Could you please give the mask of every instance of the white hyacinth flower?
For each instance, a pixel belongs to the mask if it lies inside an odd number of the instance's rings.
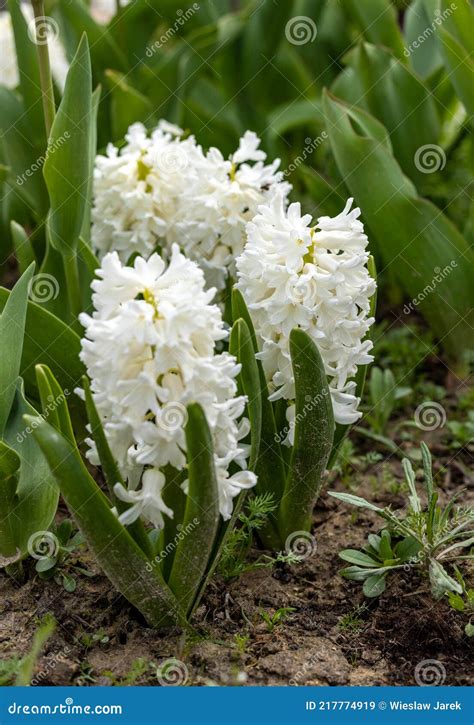
[[[149,137],[144,126],[138,123],[128,129],[125,146],[119,150],[110,144],[106,155],[96,157],[94,177],[94,196],[92,216],[92,243],[99,257],[116,250],[123,262],[135,253],[148,257],[156,250],[168,258],[173,244],[177,243],[185,254],[202,266],[213,283],[221,285],[226,268],[232,267],[235,259],[242,251],[245,243],[245,225],[255,214],[258,206],[269,201],[277,189],[285,198],[291,188],[278,170],[279,160],[265,166],[265,153],[258,149],[260,138],[248,130],[240,140],[238,150],[227,160],[215,147],[205,153],[192,136],[185,138],[181,129],[162,120]]]
[[[372,342],[365,338],[374,320],[370,315],[370,299],[375,290],[375,283],[367,269],[369,255],[366,249],[368,241],[359,218],[360,209],[351,209],[353,199],[349,199],[343,211],[336,218],[320,217],[313,227],[310,215],[301,215],[300,203],[293,203],[286,210],[286,200],[277,193],[268,205],[261,206],[255,218],[247,226],[248,240],[244,251],[237,261],[238,287],[246,300],[259,339],[261,360],[270,386],[272,400],[283,398],[290,401],[287,416],[289,421],[293,421],[295,388],[289,348],[289,335],[294,326],[304,330],[314,341],[320,352],[327,376],[336,423],[352,424],[360,417],[354,379],[358,366],[370,363]],[[293,443],[294,426],[290,425],[287,443]]]
[[[0,68],[0,84],[10,89],[14,89],[18,86],[20,79],[12,24],[10,14],[6,12],[0,12],[0,45],[1,49]],[[64,49],[56,33],[57,24],[52,23],[50,32],[48,36],[48,45],[52,75],[59,89],[63,92],[69,66]],[[34,15],[30,4],[21,4],[21,9],[29,28],[29,33],[34,34]]]
[[[185,431],[187,405],[195,401],[202,406],[211,431],[218,484],[220,511],[225,520],[232,514],[232,500],[242,489],[256,485],[256,475],[245,470],[230,474],[230,464],[246,469],[249,446],[239,443],[249,432],[248,420],[241,419],[246,401],[245,396],[237,396],[236,377],[240,369],[235,357],[226,352],[216,355],[215,344],[228,336],[218,306],[210,303],[216,291],[205,289],[203,272],[174,245],[168,266],[157,253],[146,260],[137,256],[132,267],[123,266],[116,251],[106,255],[93,283],[94,315],[82,314],[80,320],[85,329],[81,355],[91,379],[91,389],[110,446],[129,489],[119,485],[116,490],[117,497],[133,505],[121,517],[127,524],[142,515],[159,528],[163,526],[163,513],[172,517],[172,513],[162,498],[163,468],[169,465],[182,471],[187,465]],[[100,463],[93,441],[89,440],[89,459],[96,464]]]

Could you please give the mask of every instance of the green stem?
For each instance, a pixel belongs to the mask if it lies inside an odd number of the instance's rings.
[[[47,138],[49,138],[56,111],[55,106],[54,95],[47,39],[40,36],[40,30],[45,18],[44,11],[44,4],[43,0],[31,0],[32,5],[35,18],[37,55],[38,59],[42,97],[44,118]]]

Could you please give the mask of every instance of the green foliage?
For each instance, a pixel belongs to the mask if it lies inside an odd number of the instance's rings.
[[[379,534],[370,534],[366,546],[361,550],[348,549],[340,552],[340,557],[351,565],[340,572],[348,579],[363,582],[364,594],[368,597],[376,597],[385,592],[387,574],[399,570],[420,570],[428,576],[432,595],[436,600],[448,593],[462,594],[462,587],[459,581],[449,574],[445,567],[460,561],[474,558],[471,552],[474,546],[474,510],[470,507],[464,508],[455,506],[454,496],[445,508],[439,505],[433,479],[430,453],[426,445],[421,443],[426,504],[423,503],[415,484],[415,474],[408,458],[402,461],[409,492],[406,511],[398,515],[389,508],[380,508],[357,496],[342,493],[330,492],[331,496],[349,504],[371,510],[385,520],[386,524]]]
[[[265,623],[269,632],[271,633],[278,626],[284,623],[292,613],[296,611],[296,609],[291,607],[283,607],[276,610],[273,614],[269,614],[266,610],[260,609],[259,613],[261,617]]]
[[[387,424],[396,406],[397,401],[409,394],[411,389],[407,387],[401,387],[396,385],[394,376],[390,369],[381,370],[379,367],[372,367],[368,388],[369,394],[369,402],[368,411],[365,416],[374,432],[378,434],[384,434],[386,429]]]

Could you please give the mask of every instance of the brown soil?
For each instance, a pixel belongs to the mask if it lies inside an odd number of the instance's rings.
[[[80,563],[94,573],[93,577],[79,576],[76,592],[69,594],[53,581],[39,581],[31,562],[26,583],[18,584],[0,573],[0,654],[3,660],[28,653],[39,619],[50,611],[59,624],[53,636],[48,640],[36,669],[36,682],[43,685],[158,685],[159,666],[170,657],[179,659],[184,684],[311,685],[415,685],[415,666],[424,660],[438,660],[446,670],[446,685],[465,685],[471,683],[473,643],[464,633],[465,615],[453,611],[445,601],[435,603],[428,594],[427,582],[412,572],[392,577],[386,593],[378,599],[365,600],[360,585],[343,579],[338,573],[342,565],[337,552],[343,548],[362,546],[369,531],[377,531],[381,523],[371,512],[351,509],[324,495],[315,511],[314,532],[317,544],[315,553],[295,567],[285,565],[249,571],[229,583],[215,578],[193,620],[198,635],[186,639],[178,632],[160,633],[147,628],[139,616],[113,589],[84,549],[79,551]],[[379,504],[404,505],[400,489],[403,476],[399,458],[391,456],[367,468],[350,469],[342,482],[340,478],[330,482],[330,487],[355,492]],[[455,491],[472,484],[467,475],[469,456],[467,450],[454,452],[446,447],[446,434],[444,430],[424,435],[431,445],[444,501]],[[262,609],[271,614],[284,606],[295,609],[271,631],[261,616]],[[373,450],[376,445],[354,435],[357,454]],[[464,501],[472,497],[472,489],[464,495]]]

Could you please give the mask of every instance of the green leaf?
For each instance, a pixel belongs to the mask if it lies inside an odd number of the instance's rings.
[[[17,381],[20,371],[29,288],[34,271],[35,265],[31,264],[14,287],[0,317],[0,348],[2,356],[2,365],[0,369],[0,437],[3,432],[10,412],[17,385]]]
[[[13,532],[15,547],[23,556],[31,549],[35,550],[35,535],[47,530],[56,512],[59,493],[46,461],[35,440],[32,429],[25,425],[23,415],[38,416],[36,410],[25,400],[20,379],[18,379],[14,400],[3,436],[3,444],[15,451],[21,464],[15,475],[15,494],[14,499],[6,510],[2,509],[0,540],[0,554],[4,555],[3,524]],[[1,482],[2,488],[5,482]]]
[[[437,561],[433,559],[430,563],[429,570],[429,575],[431,586],[431,591],[434,598],[439,599],[450,591],[460,594],[463,592],[461,585],[447,573],[443,566]]]
[[[48,219],[49,238],[53,247],[67,257],[72,256],[77,247],[83,224],[86,207],[90,173],[90,159],[88,151],[91,145],[92,92],[91,69],[87,37],[83,36],[69,70],[65,86],[64,94],[53,124],[49,141],[47,158],[44,164],[43,173],[49,194],[51,207]]]
[[[277,431],[274,413],[272,405],[268,399],[269,394],[264,371],[260,360],[256,360],[259,375],[260,387],[261,413],[262,417],[259,455],[254,469],[257,475],[256,494],[261,495],[268,493],[273,493],[275,503],[278,504],[283,494],[285,485],[285,472],[281,447],[281,436]],[[253,324],[245,302],[239,290],[234,288],[232,292],[232,317],[234,322],[241,319],[245,322],[252,342],[254,352],[258,353],[258,345]],[[259,535],[265,545],[269,548],[278,548],[281,544],[280,537],[276,530],[277,525],[274,517],[270,516],[267,524],[259,531]]]
[[[295,380],[296,402],[294,441],[289,473],[279,511],[279,524],[280,532],[283,542],[292,531],[309,530],[313,508],[323,485],[324,476],[333,441],[334,429],[334,419],[331,398],[323,363],[317,347],[306,333],[295,328],[290,334],[290,352]]]
[[[189,486],[183,522],[168,584],[185,612],[191,607],[209,562],[216,537],[219,520],[219,495],[214,463],[212,439],[204,413],[200,405],[194,404],[187,407],[188,419],[185,430],[186,436],[189,480]]]
[[[379,574],[381,573],[370,576],[364,582],[363,587],[363,591],[366,597],[377,597],[381,595],[385,590],[386,586],[386,574]]]
[[[241,318],[234,322],[229,339],[229,352],[236,357],[237,361],[241,366],[241,371],[239,375],[243,394],[247,395],[247,406],[248,416],[251,428],[251,449],[249,459],[249,470],[255,470],[260,448],[262,421],[262,394],[258,366],[250,333],[246,322]]]
[[[35,365],[42,362],[49,367],[59,383],[62,390],[68,395],[79,385],[85,369],[79,358],[81,348],[80,337],[59,319],[44,309],[42,305],[28,302],[26,317],[26,328],[21,361],[20,374],[24,379],[28,396],[35,400],[39,400],[35,371]],[[85,432],[83,426],[85,416],[82,401],[76,396],[70,394],[69,403],[76,434],[83,436]],[[0,311],[4,309],[11,295],[7,290],[0,288]]]
[[[329,491],[328,495],[333,496],[332,497],[354,506],[364,508],[378,512],[382,512],[382,509],[367,501],[361,497],[350,494]]]
[[[395,555],[399,559],[403,562],[405,562],[416,557],[423,547],[417,540],[412,537],[407,537],[395,545],[394,551]]]
[[[402,173],[395,160],[373,137],[360,134],[351,124],[352,110],[336,99],[325,96],[324,109],[330,141],[339,170],[363,212],[364,219],[371,231],[371,243],[376,242],[378,251],[384,263],[390,266],[403,290],[420,310],[451,356],[461,362],[464,358],[467,350],[474,346],[474,334],[467,311],[472,307],[473,287],[471,283],[472,255],[465,240],[447,218],[431,203],[417,196],[415,188]]]
[[[41,447],[68,507],[75,520],[85,537],[100,566],[113,584],[145,617],[150,625],[157,627],[184,621],[184,617],[175,598],[164,581],[158,568],[153,566],[110,508],[110,504],[84,465],[77,449],[66,438],[41,418],[25,415],[25,422],[33,428],[33,435]]]
[[[449,71],[448,76],[454,88],[470,115],[474,114],[474,95],[472,91],[474,80],[474,63],[471,55],[453,36],[443,29],[439,29],[439,36],[442,42],[442,50],[445,61]]]
[[[19,224],[12,220],[10,223],[11,234],[16,257],[21,274],[23,274],[32,262],[35,261],[35,256],[31,242],[24,228]]]
[[[362,567],[376,568],[380,568],[380,562],[376,561],[371,557],[358,550],[351,549],[342,550],[339,554],[340,558],[352,564]]]
[[[66,398],[64,393],[51,371],[46,365],[37,365],[35,368],[36,376],[42,407],[43,417],[67,439],[74,445],[75,439],[66,403]]]
[[[37,661],[46,642],[52,635],[56,627],[56,622],[49,614],[43,619],[35,633],[32,646],[27,656],[23,658],[20,665],[15,683],[16,686],[29,686],[33,677],[34,669]]]

